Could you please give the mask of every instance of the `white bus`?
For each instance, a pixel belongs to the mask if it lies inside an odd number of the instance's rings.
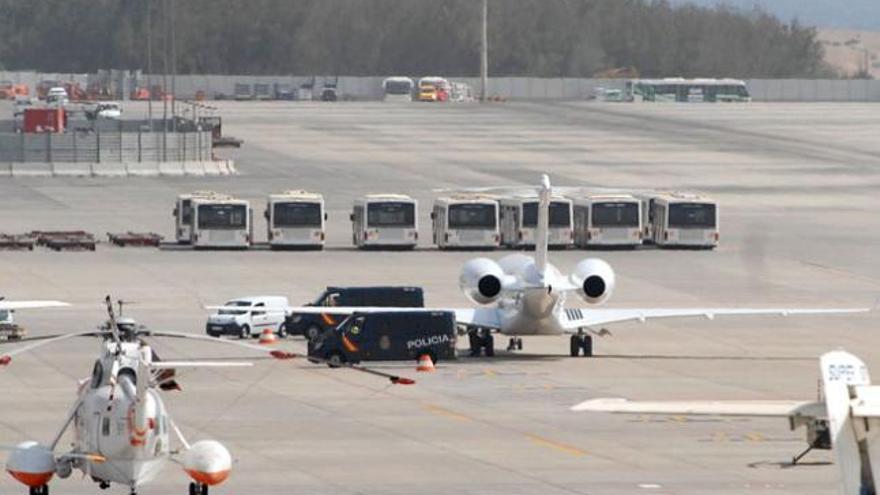
[[[221,197],[201,197],[192,199],[193,228],[191,244],[196,248],[234,248],[247,249],[252,243],[252,212],[249,201],[223,196]]]
[[[598,195],[588,196],[576,199],[574,203],[574,227],[575,246],[582,247],[602,246],[609,247],[636,247],[642,243],[642,224],[641,203],[639,199],[627,194],[616,194],[612,195]]]
[[[397,102],[412,102],[413,98],[413,91],[415,84],[411,78],[405,77],[389,77],[384,80],[382,84],[384,93],[384,101],[388,102],[392,101]]]
[[[630,80],[626,82],[624,91],[628,98],[638,101],[663,102],[750,102],[751,98],[744,80],[732,79],[701,79],[665,78],[663,79],[642,79]]]
[[[327,217],[324,207],[324,200],[322,195],[303,191],[286,191],[279,194],[272,194],[268,196],[267,205],[264,215],[267,221],[267,237],[271,249],[289,247],[311,248],[318,249],[323,248],[325,241],[325,224]]]
[[[357,248],[380,247],[416,248],[418,241],[417,201],[407,195],[393,194],[372,194],[356,200],[350,218],[352,222],[353,236],[353,243]]]
[[[475,248],[494,249],[500,245],[499,215],[499,205],[497,200],[483,196],[465,196],[438,197],[434,202],[431,216],[434,243],[441,249],[458,248]]]
[[[178,244],[189,244],[192,239],[192,222],[193,218],[192,211],[192,199],[199,197],[230,197],[211,191],[195,191],[197,192],[181,194],[177,197],[173,211],[173,215],[175,219],[175,237]]]
[[[652,198],[649,202],[651,225],[651,238],[654,244],[663,247],[699,247],[711,249],[717,247],[719,240],[719,206],[717,202],[709,198],[694,193],[675,193]]]
[[[538,213],[538,199],[533,197],[508,197],[500,200],[501,240],[501,245],[512,248],[534,247]],[[573,226],[572,201],[567,198],[558,197],[552,199],[549,210],[549,228],[548,237],[550,247],[559,248],[565,248],[573,246]]]

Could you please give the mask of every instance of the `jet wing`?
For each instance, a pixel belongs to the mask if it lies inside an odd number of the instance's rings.
[[[15,301],[10,301],[0,300],[0,310],[36,309],[40,308],[63,307],[70,306],[70,304],[65,302],[48,300]]]
[[[570,308],[565,310],[562,320],[563,328],[569,332],[575,332],[578,328],[605,324],[635,320],[643,322],[648,319],[678,317],[704,317],[711,320],[718,316],[737,315],[741,316],[752,315],[774,315],[778,316],[858,313],[870,311],[870,308],[818,309],[772,308],[691,308],[669,309],[664,308],[652,309],[592,309]]]
[[[571,410],[577,412],[602,412],[632,414],[734,416],[775,417],[806,417],[817,418],[826,416],[825,404],[820,402],[780,400],[734,401],[630,401],[625,399],[601,398],[586,401],[572,407]]]

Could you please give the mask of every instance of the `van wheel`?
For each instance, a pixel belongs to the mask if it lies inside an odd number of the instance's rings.
[[[316,338],[321,332],[320,326],[315,325],[311,325],[305,330],[304,335],[306,339],[310,341]]]
[[[248,339],[251,337],[251,333],[250,328],[248,325],[243,325],[241,328],[239,337],[241,338],[239,339]]]
[[[331,368],[339,368],[347,361],[344,355],[338,351],[333,351],[326,356],[327,365]]]
[[[279,325],[277,332],[278,337],[281,338],[286,338],[288,334],[286,329],[286,325],[287,324],[283,323]]]

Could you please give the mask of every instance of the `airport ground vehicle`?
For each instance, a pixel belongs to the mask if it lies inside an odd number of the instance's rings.
[[[350,218],[352,222],[353,234],[353,244],[359,248],[379,247],[412,249],[416,247],[418,240],[417,201],[407,195],[393,194],[372,194],[356,200]]]
[[[193,213],[192,215],[192,199],[198,197],[221,197],[232,198],[229,196],[211,191],[195,191],[197,192],[181,194],[177,197],[174,208],[172,213],[175,219],[175,233],[176,241],[180,244],[190,244],[192,240]]]
[[[67,91],[62,87],[54,87],[49,89],[46,95],[46,100],[47,104],[59,106],[63,106],[69,104],[69,99]]]
[[[626,98],[631,98],[637,101],[664,102],[750,102],[751,98],[746,85],[744,81],[736,79],[699,79],[666,78],[662,79],[641,79],[627,80],[624,91]]]
[[[328,330],[309,342],[308,349],[309,357],[326,360],[330,366],[367,361],[415,360],[424,355],[429,355],[433,362],[455,358],[456,333],[454,312],[448,311],[411,310],[413,311],[374,312],[366,313],[354,312],[337,327]]]
[[[214,338],[223,335],[233,335],[244,339],[259,335],[267,328],[281,337],[286,337],[287,333],[286,327],[287,309],[289,303],[286,297],[280,296],[253,296],[239,298],[229,301],[214,314],[209,316],[206,325],[206,333]]]
[[[413,98],[412,95],[414,84],[413,79],[406,77],[388,77],[382,83],[384,95],[384,101],[389,102],[399,101],[402,102],[411,102]]]
[[[433,76],[427,76],[419,79],[418,86],[418,101],[427,102],[445,102],[449,100],[450,86],[449,82],[445,78]]]
[[[234,92],[233,99],[241,101],[254,99],[254,96],[251,85],[246,83],[236,83],[234,86]]]
[[[880,386],[872,385],[868,367],[857,357],[844,351],[839,350],[826,353],[820,357],[821,395],[819,400],[794,400],[632,401],[614,398],[592,399],[574,406],[570,409],[577,412],[605,412],[625,414],[676,416],[778,417],[787,419],[791,431],[804,426],[806,431],[807,449],[792,458],[792,466],[796,464],[813,449],[834,450],[840,472],[840,493],[847,495],[877,495],[877,483],[880,478],[880,460],[876,455],[878,438],[874,432],[880,425]]]
[[[450,82],[450,94],[449,101],[454,102],[473,102],[475,99],[472,88],[469,84],[462,82]]]
[[[642,243],[642,227],[641,202],[631,195],[621,194],[619,195],[592,195],[575,199],[574,204],[574,228],[575,246],[582,247],[604,246],[609,247],[636,247]]]
[[[434,201],[431,217],[434,243],[441,249],[460,248],[479,248],[490,249],[497,248],[500,243],[499,214],[499,203],[494,198],[476,195],[457,195],[438,198]]]
[[[0,309],[0,336],[4,336],[6,340],[20,340],[26,333],[25,329],[14,322],[14,310],[10,309]]]
[[[307,306],[320,307],[403,307],[420,308],[424,307],[424,296],[423,291],[420,287],[400,286],[373,286],[369,287],[327,287],[317,299]],[[299,313],[293,312],[288,315],[286,322],[286,330],[288,334],[295,335],[300,334],[310,340],[331,328],[335,328],[343,319],[335,315],[310,313]]]
[[[195,248],[232,248],[245,249],[249,248],[253,240],[253,219],[252,210],[248,201],[225,196],[195,197],[191,199],[192,215],[192,235],[190,244]]]
[[[296,94],[294,89],[291,84],[285,83],[275,83],[273,87],[273,93],[274,99],[279,100],[284,100],[291,101],[296,99]]]
[[[661,247],[695,247],[711,249],[715,248],[719,242],[719,210],[717,202],[707,197],[692,193],[672,193],[653,197],[648,201],[651,230],[650,238],[653,243]]]
[[[533,196],[513,196],[500,199],[501,245],[511,248],[535,247],[538,221],[539,200]],[[550,247],[559,248],[564,248],[572,246],[574,242],[573,226],[573,202],[569,198],[556,197],[551,200],[549,207],[549,220],[548,241]]]
[[[324,200],[322,195],[303,191],[286,191],[280,194],[269,195],[264,216],[267,221],[267,234],[270,247],[274,249],[289,247],[321,249],[324,245],[325,239],[325,223],[327,219],[327,215],[324,209]]]

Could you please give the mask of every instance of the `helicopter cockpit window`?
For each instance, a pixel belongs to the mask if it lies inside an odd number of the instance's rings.
[[[96,361],[94,366],[92,375],[91,380],[91,387],[96,388],[100,386],[102,381],[103,375],[103,367],[100,361]]]

